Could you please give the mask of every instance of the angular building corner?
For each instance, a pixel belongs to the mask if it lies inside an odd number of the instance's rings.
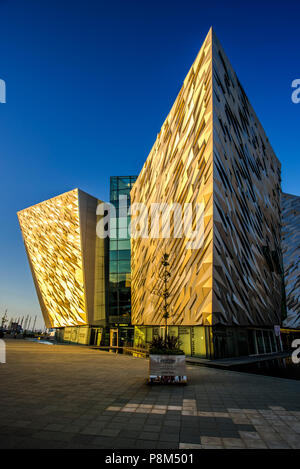
[[[213,97],[214,148],[214,314],[218,323],[233,324],[244,326],[270,326],[281,323],[281,285],[282,277],[281,264],[280,229],[281,217],[280,212],[281,166],[255,113],[219,41],[213,32]]]
[[[108,275],[106,271],[107,257],[107,241],[96,236],[96,229],[97,219],[96,210],[99,200],[78,189],[75,189],[18,212],[18,217],[29,262],[43,316],[47,327],[60,328],[64,327],[67,332],[67,327],[78,326],[85,326],[89,324],[100,325],[105,324],[106,318],[106,296]],[[83,341],[88,341],[86,336]]]
[[[283,323],[284,327],[294,329],[300,329],[300,197],[288,194],[282,193],[281,201],[282,215],[282,248],[285,283],[286,304],[287,312],[287,317]]]
[[[215,34],[211,28],[159,133],[151,151],[131,192],[132,204],[144,203],[149,211],[152,203],[204,204],[204,233],[202,249],[187,249],[187,238],[132,238],[132,321],[136,326],[136,342],[148,342],[164,323],[161,299],[153,293],[162,252],[167,251],[170,256],[170,299],[171,311],[169,326],[179,337],[187,354],[218,357],[271,352],[279,349],[280,345],[274,334],[274,325],[281,325],[282,279],[280,236],[280,177],[281,166],[249,101]]]

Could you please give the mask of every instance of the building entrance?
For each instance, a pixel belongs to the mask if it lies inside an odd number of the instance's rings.
[[[118,329],[110,329],[110,346],[113,347],[117,347],[119,342],[118,337]]]
[[[91,329],[90,342],[89,340],[90,345],[93,345],[100,346],[103,334],[103,329],[101,328],[93,328]]]

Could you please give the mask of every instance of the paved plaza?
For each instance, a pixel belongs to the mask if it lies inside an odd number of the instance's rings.
[[[300,448],[300,381],[227,371],[197,366],[188,366],[189,385],[185,386],[167,385],[146,385],[148,361],[144,359],[98,351],[82,346],[60,345],[48,345],[35,342],[7,339],[7,364],[0,364],[0,448],[89,448],[120,449],[147,448],[151,449],[204,448]]]

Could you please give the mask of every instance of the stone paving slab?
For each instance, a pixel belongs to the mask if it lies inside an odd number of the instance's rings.
[[[0,432],[0,448],[105,448],[193,449],[244,448],[300,448],[300,381],[242,373],[199,366],[188,366],[189,385],[185,386],[158,386],[146,384],[148,360],[90,349],[86,347],[67,345],[49,345],[26,341],[7,340],[7,364],[0,364],[0,395],[1,409]]]

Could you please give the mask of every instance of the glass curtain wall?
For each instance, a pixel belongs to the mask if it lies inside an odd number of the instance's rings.
[[[136,180],[137,176],[114,176],[110,178],[110,201],[115,207],[117,216],[110,219],[109,267],[109,323],[117,323],[130,324],[131,316],[131,261],[130,238],[128,231],[128,226],[130,222],[130,217],[127,212],[130,206],[130,191],[133,185]]]

